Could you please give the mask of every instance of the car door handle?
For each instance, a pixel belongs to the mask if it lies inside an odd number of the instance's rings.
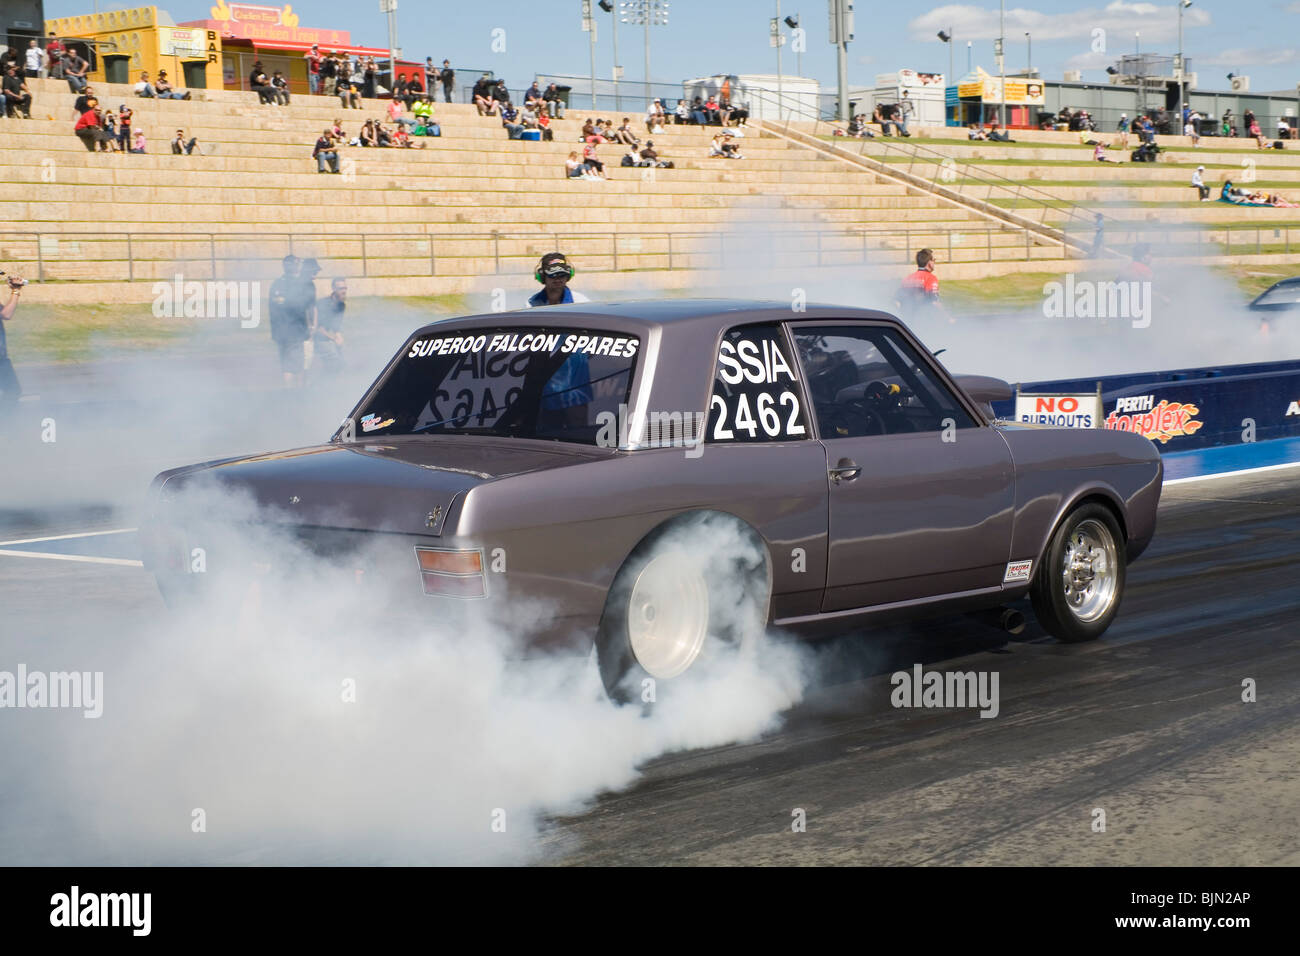
[[[855,480],[860,474],[863,469],[849,458],[841,458],[835,467],[829,469],[829,474],[833,482],[837,483],[847,480]]]

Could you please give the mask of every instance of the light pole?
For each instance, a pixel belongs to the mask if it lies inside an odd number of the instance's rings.
[[[952,27],[947,31],[940,30],[937,35],[939,39],[947,45],[949,56],[949,70],[945,85],[945,126],[950,125],[947,114],[947,101],[946,88],[948,84],[957,85],[953,73],[953,44]],[[959,106],[954,108],[954,118]]]
[[[668,24],[670,0],[621,0],[620,7],[622,22],[634,25],[643,25],[644,31],[645,84],[648,103],[653,100],[651,84],[650,51],[650,29],[651,25],[664,26]]]
[[[1025,34],[1027,41],[1027,61],[1026,80],[1028,80],[1032,74],[1032,40],[1030,32],[1026,32]]]
[[[1006,125],[1005,56],[1005,0],[1000,0],[1000,25],[998,46],[997,50],[999,70],[1001,79],[999,121],[1005,135]]]
[[[616,14],[611,18],[612,26],[613,60],[612,78],[614,87],[615,109],[621,112],[621,96],[619,84],[621,77],[622,69],[619,63],[617,37],[617,25],[619,18]],[[599,0],[598,6],[604,13],[613,13],[613,0]]]
[[[1135,33],[1135,66],[1138,72],[1139,96],[1140,103],[1139,107],[1142,114],[1146,115],[1146,105],[1145,74],[1140,52],[1140,30]]]
[[[799,12],[791,16],[786,16],[784,19],[785,24],[791,29],[792,33],[798,29],[801,21]],[[797,43],[793,44],[796,55],[796,71],[798,76],[802,78],[802,44]]]
[[[1186,108],[1185,63],[1183,44],[1183,11],[1193,5],[1193,0],[1180,0],[1178,7],[1178,31],[1179,35],[1178,48],[1178,75],[1180,112],[1179,119],[1180,125],[1183,121],[1182,116]]]
[[[778,119],[784,103],[782,57],[782,47],[785,39],[780,30],[781,17],[780,0],[776,0],[775,5],[776,16],[771,20],[771,42],[776,47],[777,57],[778,103]]]

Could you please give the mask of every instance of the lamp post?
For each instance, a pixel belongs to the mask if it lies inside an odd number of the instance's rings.
[[[1000,77],[1000,97],[999,122],[1005,134],[1006,129],[1005,60],[1004,56],[1005,48],[1005,0],[1000,0],[1000,25],[997,52]]]
[[[949,56],[949,69],[947,79],[945,86],[945,125],[949,125],[947,116],[946,91],[946,86],[949,84],[957,85],[953,73],[953,40],[952,29],[951,27],[946,31],[940,30],[937,35],[939,39],[947,45]],[[954,107],[954,118],[957,111],[960,107]]]
[[[622,68],[619,63],[617,36],[617,25],[619,18],[616,14],[611,18],[612,26],[613,60],[612,78],[614,87],[615,109],[621,112],[621,96],[619,84],[622,72]],[[612,0],[599,0],[598,5],[603,12],[612,13],[614,8]]]
[[[1178,31],[1179,35],[1178,48],[1178,74],[1180,113],[1179,117],[1180,125],[1182,122],[1182,113],[1186,109],[1185,64],[1183,45],[1183,11],[1193,5],[1193,0],[1180,0],[1178,7]]]
[[[647,101],[653,101],[651,85],[650,32],[651,26],[667,26],[669,15],[670,0],[621,0],[620,7],[622,22],[634,25],[642,25],[644,29],[645,82]]]
[[[1025,32],[1027,43],[1027,59],[1026,80],[1028,80],[1032,74],[1032,40],[1030,32]]]

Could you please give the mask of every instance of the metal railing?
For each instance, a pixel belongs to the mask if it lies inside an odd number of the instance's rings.
[[[519,233],[500,231],[416,234],[394,232],[347,234],[172,232],[76,232],[0,231],[0,251],[8,270],[38,282],[152,282],[182,280],[243,280],[275,277],[284,254],[319,258],[325,277],[333,274],[373,278],[526,275],[543,252],[564,249],[584,272],[743,268],[750,273],[776,268],[909,264],[918,248],[931,247],[943,262],[1025,261],[1069,255],[1066,243],[1047,243],[1034,231],[973,222],[948,226],[848,227],[798,230],[752,222],[743,229],[636,232],[563,231]],[[1105,252],[1126,253],[1139,242],[1149,243],[1157,259],[1221,255],[1289,254],[1300,249],[1300,225],[1178,226],[1115,222],[1105,230]],[[1076,246],[1092,243],[1092,232],[1072,236]]]
[[[1082,224],[1094,229],[1099,214],[1097,210],[1060,198],[1049,191],[1006,177],[930,147],[877,134],[874,138],[847,137],[844,124],[818,119],[795,119],[787,113],[777,126],[788,136],[792,130],[822,141],[825,145],[866,160],[883,164],[882,172],[899,171],[912,178],[928,181],[937,192],[944,191],[970,201],[992,205],[1032,221],[1036,213],[1038,225],[1054,228],[1077,227]]]

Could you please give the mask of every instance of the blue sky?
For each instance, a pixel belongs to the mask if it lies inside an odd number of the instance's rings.
[[[495,70],[512,87],[525,86],[535,73],[590,74],[588,36],[580,30],[580,0],[398,0],[398,40],[405,53]],[[1177,52],[1177,0],[1149,3],[1126,0],[1039,0],[1006,4],[1007,69],[1021,69],[1026,61],[1026,30],[1031,34],[1034,64],[1049,79],[1060,80],[1065,69],[1082,69],[1085,81],[1104,81],[1104,68],[1120,54],[1133,52],[1138,31],[1143,51]],[[1252,91],[1294,90],[1300,79],[1300,0],[1197,0],[1184,13],[1184,46],[1203,89],[1225,89],[1227,72],[1250,75]],[[939,29],[954,29],[956,73],[964,73],[967,40],[973,43],[973,62],[994,73],[993,39],[998,33],[998,4],[989,2],[928,5],[856,1],[856,39],[850,46],[850,83],[871,85],[876,74],[901,68],[948,72],[948,51],[935,35]],[[655,81],[671,82],[712,73],[775,73],[776,55],[768,40],[769,20],[776,12],[776,0],[671,0],[669,26],[652,28],[652,70]],[[359,45],[387,46],[386,17],[378,12],[378,0],[305,0],[293,4],[302,25],[348,29]],[[802,71],[830,88],[835,84],[835,49],[827,42],[827,0],[782,0],[782,16],[798,13],[807,32]],[[626,26],[619,30],[620,59],[630,80],[644,76],[642,29]],[[609,15],[599,12],[597,70],[607,79],[613,62]],[[210,2],[172,0],[160,4],[178,21],[206,18]],[[91,12],[94,0],[46,0],[47,17]],[[494,29],[504,31],[505,52],[493,52]],[[794,56],[787,45],[782,67],[793,74]],[[100,2],[100,9],[137,5]],[[1103,40],[1106,52],[1092,51]]]

